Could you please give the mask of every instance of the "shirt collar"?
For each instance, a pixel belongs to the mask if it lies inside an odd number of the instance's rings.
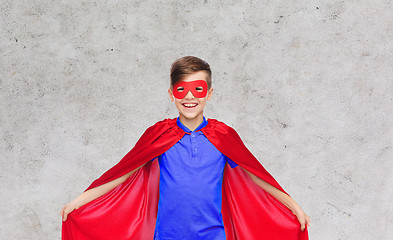
[[[182,123],[181,122],[179,118],[180,117],[177,117],[177,121],[176,121],[178,126],[184,131],[188,133],[189,133],[193,132]],[[207,125],[208,123],[208,122],[203,115],[203,119],[202,123],[193,131],[195,132],[201,129]]]

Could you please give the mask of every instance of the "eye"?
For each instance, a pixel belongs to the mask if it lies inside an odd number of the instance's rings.
[[[178,86],[177,91],[182,92],[184,89],[184,87],[179,87]]]
[[[199,86],[201,87],[196,87],[196,89],[198,92],[202,92],[203,91],[203,87]]]

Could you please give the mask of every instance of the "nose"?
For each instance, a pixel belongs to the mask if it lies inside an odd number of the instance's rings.
[[[190,99],[194,98],[194,96],[191,91],[192,90],[188,91],[185,97],[186,99]]]

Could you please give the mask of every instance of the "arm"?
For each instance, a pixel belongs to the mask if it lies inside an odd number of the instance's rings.
[[[283,192],[264,181],[258,177],[249,172],[243,168],[242,168],[251,178],[255,183],[263,189],[290,209],[297,218],[301,225],[301,228],[302,232],[305,228],[305,225],[310,226],[310,219],[309,217],[292,198]]]
[[[141,165],[141,166],[122,176],[112,181],[99,186],[84,192],[77,197],[72,201],[63,207],[60,213],[63,219],[63,221],[66,221],[68,214],[72,212],[74,210],[79,208],[89,202],[103,195],[116,187],[122,183],[126,180],[135,172],[144,165]]]

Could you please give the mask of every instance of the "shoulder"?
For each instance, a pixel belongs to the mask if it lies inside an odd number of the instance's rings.
[[[214,119],[208,119],[208,123],[202,130],[208,139],[212,141],[219,140],[219,142],[227,144],[232,145],[236,143],[241,143],[242,141],[239,135],[235,129],[221,121]]]
[[[210,124],[212,126],[224,127],[231,128],[230,126],[223,122],[216,119],[210,118],[207,119],[209,125]]]
[[[166,118],[157,122],[153,125],[150,127],[156,126],[161,127],[167,125],[171,125],[176,124],[176,119],[178,118]]]
[[[154,132],[158,131],[161,132],[174,127],[177,125],[176,122],[176,118],[168,118],[161,120],[152,125],[147,128],[145,132],[150,132],[154,131]]]
[[[207,126],[209,131],[219,131],[228,133],[228,132],[232,133],[236,133],[236,132],[232,127],[228,125],[223,122],[216,119],[212,119],[210,118],[206,121],[208,121],[208,125]]]

